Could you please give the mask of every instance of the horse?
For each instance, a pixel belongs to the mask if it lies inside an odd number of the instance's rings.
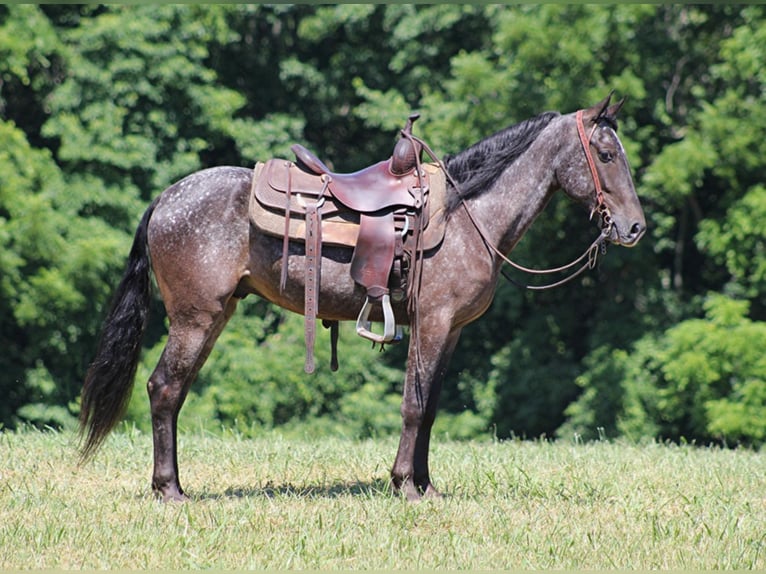
[[[422,257],[415,331],[406,300],[393,304],[397,323],[411,326],[401,408],[402,426],[398,448],[390,473],[392,490],[412,501],[441,495],[432,482],[429,466],[429,446],[439,398],[448,363],[464,327],[481,316],[491,304],[505,259],[558,189],[599,217],[604,241],[632,248],[645,233],[646,223],[623,146],[617,134],[617,114],[625,99],[611,105],[611,93],[605,100],[575,113],[546,112],[506,128],[439,162],[448,175],[445,234],[440,246]],[[138,225],[124,272],[103,325],[96,354],[86,374],[81,395],[80,431],[82,460],[91,457],[123,415],[134,381],[151,295],[152,272],[169,319],[167,343],[147,383],[153,434],[152,491],[164,501],[188,500],[179,480],[177,449],[177,422],[180,409],[194,380],[240,300],[253,293],[295,313],[304,313],[304,244],[290,241],[286,283],[280,288],[284,240],[261,232],[250,221],[248,211],[254,170],[241,167],[221,166],[196,171],[168,187],[149,205]],[[322,250],[318,318],[331,321],[351,321],[365,302],[365,291],[349,276],[350,257],[348,248],[329,247]]]

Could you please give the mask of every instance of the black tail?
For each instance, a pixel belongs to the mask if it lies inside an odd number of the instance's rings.
[[[85,440],[81,450],[82,461],[87,460],[100,446],[108,434],[121,419],[129,401],[142,344],[151,292],[150,263],[147,245],[147,230],[149,221],[156,205],[155,200],[144,214],[136,232],[124,274],[115,294],[110,311],[103,325],[96,356],[86,375],[81,396],[80,433]]]

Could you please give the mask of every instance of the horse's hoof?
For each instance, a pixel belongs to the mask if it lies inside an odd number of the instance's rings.
[[[392,492],[404,497],[409,502],[416,502],[420,500],[422,495],[419,489],[415,486],[411,480],[407,479],[402,481],[392,478],[391,484]]]
[[[159,489],[155,488],[154,491],[155,496],[164,503],[173,502],[186,502],[191,500],[189,496],[188,496],[179,489],[175,488]]]
[[[411,480],[407,480],[397,486],[396,481],[394,481],[393,486],[393,491],[398,493],[404,497],[409,502],[419,502],[425,499],[432,499],[436,500],[444,498],[444,495],[440,492],[429,482],[424,487],[416,486]]]
[[[440,492],[429,483],[423,495],[423,498],[434,499],[442,499],[446,496]]]
[[[190,497],[183,493],[179,493],[167,493],[162,495],[161,499],[163,503],[170,503],[168,502],[177,503],[183,503],[191,501]]]
[[[407,502],[412,503],[416,503],[421,501],[422,495],[418,489],[414,487],[410,488],[402,489],[402,494],[403,494]]]

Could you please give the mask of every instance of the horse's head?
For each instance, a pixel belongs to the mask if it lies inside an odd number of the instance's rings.
[[[614,243],[630,247],[635,246],[646,230],[646,220],[634,187],[629,164],[623,147],[617,135],[617,124],[616,115],[624,103],[624,99],[610,106],[611,93],[605,100],[591,107],[572,114],[575,143],[566,147],[571,151],[558,172],[559,182],[568,195],[576,200],[584,203],[589,207],[591,214],[598,214],[602,228],[608,240]]]

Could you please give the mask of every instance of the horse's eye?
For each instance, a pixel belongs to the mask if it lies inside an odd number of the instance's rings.
[[[603,163],[608,163],[612,161],[613,161],[614,157],[613,153],[609,151],[599,151],[598,154],[599,160]]]

